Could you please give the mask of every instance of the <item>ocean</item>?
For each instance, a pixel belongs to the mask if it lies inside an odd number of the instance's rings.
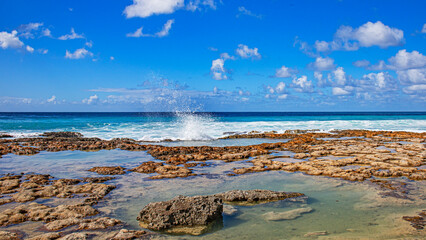
[[[147,141],[160,141],[165,139],[193,141],[207,141],[216,139],[230,134],[257,131],[263,132],[268,131],[284,132],[285,130],[300,129],[316,129],[322,131],[328,131],[336,129],[359,129],[422,132],[426,131],[426,112],[230,112],[196,113],[181,112],[171,113],[139,113],[133,112],[131,113],[0,113],[0,132],[5,132],[17,137],[35,136],[48,131],[73,131],[82,133],[85,137],[97,137],[103,139],[109,139],[119,137],[124,137]]]

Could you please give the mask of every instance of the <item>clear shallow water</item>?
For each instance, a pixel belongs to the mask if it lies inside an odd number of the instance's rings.
[[[119,176],[110,183],[118,186],[107,197],[107,201],[97,206],[101,211],[103,215],[118,218],[128,223],[130,228],[140,229],[136,218],[140,210],[149,202],[156,201],[168,200],[177,195],[193,195],[212,194],[234,189],[266,189],[284,191],[292,191],[305,193],[310,199],[305,203],[299,203],[277,202],[248,207],[236,207],[239,213],[234,217],[225,216],[223,222],[223,228],[217,231],[197,237],[183,236],[171,236],[169,238],[190,239],[301,239],[306,232],[318,231],[328,231],[327,238],[349,238],[390,239],[398,237],[407,237],[403,232],[409,230],[408,223],[401,220],[401,216],[414,213],[426,207],[424,199],[425,187],[420,181],[411,183],[419,189],[413,192],[417,196],[417,200],[412,202],[400,201],[384,201],[378,196],[375,188],[365,183],[354,183],[336,179],[280,171],[249,174],[232,177],[225,174],[233,168],[246,166],[250,164],[243,161],[225,163],[218,161],[208,161],[209,166],[201,168],[195,168],[194,173],[211,173],[211,175],[199,176],[181,179],[148,180],[148,174],[132,173]],[[73,178],[99,175],[85,170],[95,166],[115,166],[119,165],[128,168],[137,166],[142,162],[154,159],[144,152],[133,152],[118,150],[96,152],[67,151],[63,152],[45,152],[32,156],[18,156],[9,154],[0,159],[0,173],[18,172],[30,172],[50,174],[59,178]],[[293,220],[271,221],[266,221],[262,215],[270,211],[281,212],[301,207],[311,207],[313,211]]]
[[[231,133],[237,133],[253,131],[276,131],[281,132],[291,129],[318,129],[324,131],[336,129],[359,129],[382,130],[426,131],[426,112],[408,113],[400,113],[394,112],[392,113],[199,113],[195,114],[181,113],[0,113],[0,132],[8,132],[15,136],[33,136],[48,131],[75,131],[83,133],[86,137],[98,137],[104,139],[109,139],[117,137],[127,137],[139,140],[158,141],[166,139],[195,140],[210,140],[225,136]]]

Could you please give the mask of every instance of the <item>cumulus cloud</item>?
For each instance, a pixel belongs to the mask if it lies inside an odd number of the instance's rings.
[[[203,6],[204,7],[211,8],[211,9],[215,9],[217,8],[217,4],[216,4],[215,0],[192,0],[187,3],[186,8],[187,10],[192,11],[201,10]]]
[[[426,66],[426,56],[422,54],[417,51],[408,52],[404,49],[399,51],[396,55],[392,57],[388,60],[389,64],[389,69],[399,70],[403,70],[417,68],[421,68]]]
[[[69,34],[64,35],[59,37],[58,39],[60,40],[64,40],[79,39],[84,38],[84,35],[82,34],[77,34],[74,29],[75,28],[71,28],[71,33]]]
[[[403,89],[403,92],[407,94],[425,94],[426,92],[426,84],[417,84],[419,85],[414,85],[407,87]]]
[[[408,52],[404,49],[399,51],[396,55],[388,59],[387,63],[381,59],[377,64],[365,67],[368,69],[375,70],[395,70],[401,84],[406,85],[424,83],[426,83],[426,56],[421,53],[417,51]]]
[[[90,98],[84,99],[82,101],[82,103],[89,104],[94,104],[98,103],[99,99],[99,98],[96,94],[89,97]]]
[[[292,76],[292,74],[296,72],[296,71],[292,69],[285,66],[280,67],[282,68],[277,69],[275,74],[274,77],[279,78],[287,78]]]
[[[388,91],[392,91],[397,89],[396,81],[395,80],[389,73],[385,72],[381,72],[377,73],[371,73],[363,75],[363,77],[357,82],[357,86],[363,91],[374,91],[379,92]]]
[[[212,61],[212,65],[210,70],[212,75],[212,78],[216,80],[224,80],[228,79],[227,72],[226,74],[226,70],[224,67],[225,59],[220,58]]]
[[[330,50],[330,46],[329,46],[330,44],[328,42],[324,41],[319,41],[317,40],[314,45],[314,48],[319,52],[326,52]]]
[[[357,67],[364,68],[370,65],[370,61],[366,60],[359,60],[352,63],[352,64]]]
[[[165,14],[169,14],[184,6],[184,0],[133,0],[133,4],[126,7],[124,13],[127,18],[139,17],[144,18],[154,15]]]
[[[34,51],[34,47],[33,49],[32,47],[27,45],[26,48],[27,51],[31,53],[35,52]]]
[[[333,87],[332,90],[332,94],[337,96],[342,95],[349,95],[350,93],[350,92],[340,87]]]
[[[392,28],[383,24],[381,21],[377,21],[376,23],[368,22],[358,28],[351,31],[345,33],[344,37],[350,40],[355,40],[359,42],[360,46],[365,47],[378,46],[381,48],[386,48],[392,46],[397,46],[403,44],[404,40],[404,35],[402,30],[396,28]]]
[[[10,48],[21,48],[24,44],[19,38],[17,35],[19,33],[15,30],[14,29],[11,33],[5,32],[6,31],[0,32],[0,45],[3,49]]]
[[[333,71],[334,79],[335,79],[335,83],[338,85],[345,85],[346,83],[346,74],[344,70],[343,71],[343,67],[338,67],[337,69]]]
[[[243,6],[239,6],[241,7],[238,7],[238,14],[235,16],[240,17],[241,15],[245,15],[253,17],[260,19],[262,18],[262,15],[256,14],[255,14],[251,11],[247,9]]]
[[[160,37],[158,38],[164,37],[168,35],[173,23],[174,23],[175,20],[173,19],[169,20],[163,25],[162,31],[161,29],[159,32],[152,34],[145,34],[141,31],[143,31],[143,27],[138,28],[135,32],[126,34],[127,37],[136,37],[134,38],[143,37]]]
[[[42,35],[48,37],[52,37],[51,30],[50,30],[47,28],[42,31]]]
[[[258,48],[250,48],[246,45],[242,44],[239,44],[237,49],[236,50],[237,55],[241,57],[241,58],[245,58],[260,59],[261,57],[260,53],[258,52]]]
[[[80,48],[82,49],[78,49],[73,53],[69,52],[71,51],[66,50],[66,53],[65,58],[72,59],[81,59],[87,57],[92,57],[93,55],[94,54],[90,52],[84,48]]]
[[[425,83],[426,85],[426,68],[421,68],[419,69],[410,69],[401,71],[397,71],[397,75],[399,80],[400,80],[401,84],[406,85],[414,84]]]
[[[311,46],[307,43],[296,39],[295,44],[300,44],[300,50],[304,51],[308,55],[317,57],[319,52],[325,52],[341,50],[349,51],[353,51],[357,50],[361,47],[370,47],[377,46],[381,48],[387,48],[393,46],[399,46],[404,44],[405,40],[403,31],[399,29],[390,27],[384,24],[380,21],[374,22],[368,22],[357,28],[343,25],[339,27],[333,37],[333,40],[328,42],[318,40]],[[314,48],[317,53],[312,52]]]
[[[313,92],[313,86],[312,81],[308,81],[306,75],[304,75],[298,78],[297,77],[293,78],[292,83],[293,83],[292,86],[296,91],[301,92]]]
[[[331,70],[335,68],[334,59],[328,57],[322,58],[324,57],[317,57],[315,61],[315,62],[309,64],[308,66],[313,69],[317,71],[322,71]]]

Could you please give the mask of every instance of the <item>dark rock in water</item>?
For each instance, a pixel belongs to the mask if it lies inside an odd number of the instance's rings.
[[[8,134],[0,133],[0,138],[12,138],[13,136]]]
[[[61,138],[78,138],[83,137],[83,134],[76,132],[46,132],[40,135],[46,137]]]
[[[110,167],[94,167],[88,170],[88,171],[93,172],[95,172],[102,175],[121,175],[126,173],[125,170],[125,168],[118,166],[114,167],[114,166]]]
[[[294,198],[303,196],[305,195],[301,193],[287,192],[282,192],[267,190],[234,190],[230,191],[213,195],[221,199],[225,202],[234,204],[243,205],[252,205],[274,201],[282,200],[290,198]]]
[[[209,225],[222,218],[223,204],[220,198],[213,196],[196,196],[192,197],[178,196],[168,201],[150,203],[142,209],[137,219],[139,220],[142,227],[148,228],[154,230],[161,230],[173,233],[184,233],[194,235],[199,235],[209,230]]]
[[[418,215],[419,216],[403,216],[403,219],[410,222],[413,227],[418,230],[424,229],[424,228],[426,224],[426,210],[422,210]]]

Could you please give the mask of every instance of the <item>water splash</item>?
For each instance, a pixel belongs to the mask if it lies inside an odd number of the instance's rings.
[[[176,113],[177,118],[178,129],[178,139],[183,140],[191,141],[204,140],[210,140],[214,137],[209,136],[208,132],[211,127],[212,122],[214,122],[213,118],[207,115],[201,115],[193,113],[187,113],[180,112]]]

